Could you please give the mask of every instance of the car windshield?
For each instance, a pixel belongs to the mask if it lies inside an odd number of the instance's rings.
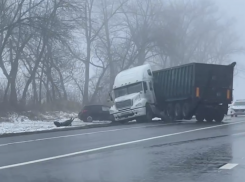
[[[236,102],[235,101],[234,106],[245,106],[245,102]]]
[[[126,86],[115,89],[114,90],[115,98],[120,97],[126,95],[132,94],[133,93],[137,93],[143,90],[142,86],[142,82],[134,84],[133,84]]]

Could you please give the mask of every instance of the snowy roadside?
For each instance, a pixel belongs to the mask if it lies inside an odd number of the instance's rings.
[[[32,132],[44,131],[53,130],[57,130],[68,129],[84,127],[89,125],[92,127],[91,125],[104,125],[112,123],[109,121],[95,121],[91,123],[85,123],[77,118],[75,118],[73,122],[72,121],[72,126],[60,127],[56,127],[53,122],[56,121],[61,122],[66,120],[72,117],[76,117],[77,113],[56,112],[48,112],[46,113],[34,113],[36,114],[31,113],[23,115],[19,115],[15,113],[11,114],[6,117],[0,117],[0,136],[6,134]],[[231,116],[226,116],[224,120],[224,122],[231,120]],[[162,120],[159,118],[155,118],[152,120],[158,121]],[[29,114],[29,117],[25,116]],[[130,122],[134,122],[136,121],[132,121]],[[195,118],[194,116],[193,119]]]
[[[99,124],[108,124],[111,122],[109,121],[95,121],[91,123],[85,123],[77,118],[72,122],[72,126],[63,127],[59,127],[57,128],[52,122],[57,121],[61,122],[66,120],[77,115],[76,113],[53,112],[51,113],[41,114],[34,119],[31,119],[26,116],[15,114],[16,113],[8,115],[10,116],[0,118],[0,135],[14,133],[35,132],[39,131],[52,130],[58,130],[66,128],[83,127],[83,126]]]

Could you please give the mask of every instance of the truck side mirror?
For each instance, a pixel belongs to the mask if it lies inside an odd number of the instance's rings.
[[[147,72],[149,76],[152,76],[152,73],[150,69],[148,69]]]

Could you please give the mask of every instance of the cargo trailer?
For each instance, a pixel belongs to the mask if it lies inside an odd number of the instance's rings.
[[[166,69],[159,70],[153,72],[156,101],[156,105],[162,110],[164,110],[168,117],[178,119],[176,120],[187,119],[191,119],[195,115],[197,120],[201,122],[205,119],[205,120],[210,122],[214,120],[218,122],[222,121],[228,110],[228,104],[232,103],[233,83],[233,70],[236,63],[228,65],[206,64],[200,63],[192,63]]]

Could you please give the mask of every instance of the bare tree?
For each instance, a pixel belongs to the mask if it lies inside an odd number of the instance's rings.
[[[0,66],[4,74],[8,81],[7,87],[5,93],[4,101],[10,103],[6,103],[13,107],[16,107],[18,102],[16,90],[16,78],[19,66],[19,61],[25,47],[32,37],[32,33],[28,32],[29,28],[27,25],[31,18],[30,18],[27,13],[42,3],[44,1],[40,1],[30,5],[25,4],[25,0],[20,0],[18,1],[1,1],[0,20],[1,18],[0,45]],[[8,52],[9,54],[9,62],[4,61]],[[10,87],[10,91],[9,100],[7,98],[7,94]],[[10,72],[7,71],[10,66]]]
[[[134,65],[140,65],[144,63],[146,61],[147,55],[153,48],[152,39],[153,34],[152,33],[152,29],[156,21],[157,15],[158,17],[158,12],[160,11],[162,6],[162,2],[157,0],[156,1],[148,0],[143,1],[143,2],[139,0],[134,0],[136,1],[130,1],[127,6],[123,8],[123,13],[125,17],[125,23],[128,28],[129,31],[131,36],[131,39],[135,45],[137,50],[137,60]]]
[[[190,0],[188,1],[179,1],[177,2],[173,1],[169,4],[166,4],[159,15],[155,27],[154,31],[153,29],[154,41],[156,45],[155,50],[161,57],[162,61],[164,61],[166,66],[172,66],[192,62],[215,63],[221,64],[228,60],[228,57],[241,51],[241,49],[238,44],[238,40],[233,31],[231,31],[231,25],[227,23],[222,23],[221,19],[217,14],[215,5],[210,1],[194,1]]]
[[[149,62],[153,63],[158,67],[167,67],[192,62],[214,63],[222,64],[231,60],[233,55],[238,54],[245,50],[238,45],[239,40],[234,31],[232,21],[227,21],[220,16],[214,3],[210,0],[172,0],[168,1],[156,0],[97,0],[0,0],[0,68],[3,74],[1,79],[0,96],[4,106],[11,106],[15,109],[30,105],[39,107],[43,104],[60,104],[64,101],[81,102],[85,105],[90,103],[105,102],[108,94],[112,88],[116,74],[122,70]]]

